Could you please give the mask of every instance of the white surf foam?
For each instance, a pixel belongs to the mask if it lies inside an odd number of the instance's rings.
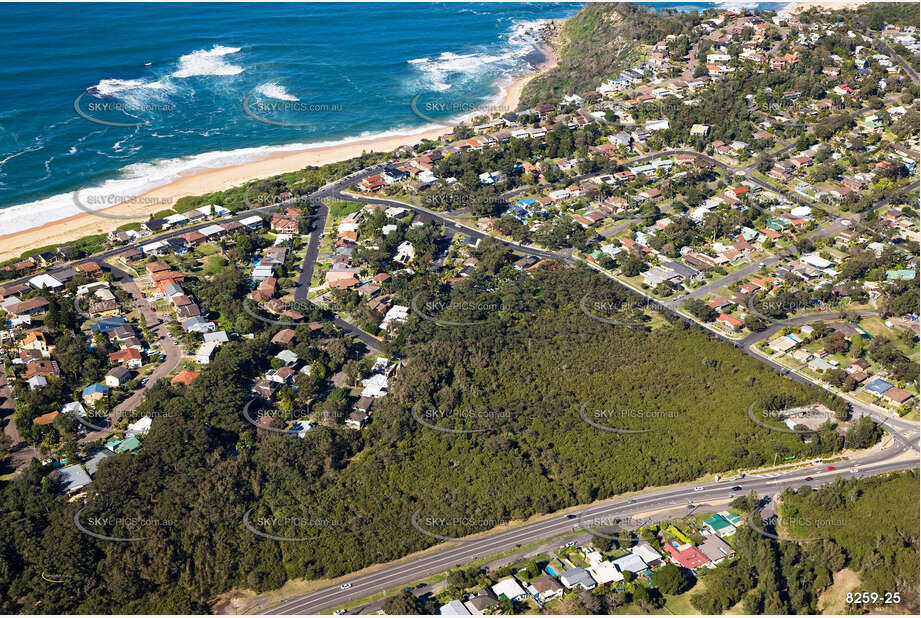
[[[187,78],[193,76],[219,75],[224,76],[235,75],[243,72],[243,68],[225,61],[224,57],[239,52],[240,48],[218,45],[208,50],[198,50],[180,57],[178,63],[179,69],[170,75],[177,78]]]
[[[297,97],[288,93],[285,87],[275,82],[271,82],[260,85],[255,91],[269,98],[286,101],[300,101]]]

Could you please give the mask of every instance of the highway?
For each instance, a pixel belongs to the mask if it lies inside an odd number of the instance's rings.
[[[580,520],[609,521],[619,518],[642,516],[654,520],[652,513],[686,505],[689,511],[695,508],[705,510],[708,503],[725,503],[731,497],[754,491],[760,496],[775,496],[788,487],[798,488],[804,485],[818,486],[826,484],[839,477],[852,478],[851,468],[858,465],[860,476],[873,475],[918,467],[918,460],[900,444],[882,451],[853,456],[845,463],[838,463],[835,470],[827,470],[824,464],[811,466],[794,471],[765,475],[754,475],[738,480],[724,480],[688,486],[648,491],[632,499],[615,498],[588,507],[580,512],[556,515],[544,520],[447,545],[440,551],[382,568],[373,573],[341,578],[336,584],[309,594],[298,596],[261,612],[265,614],[283,615],[316,613],[401,586],[464,564],[527,545],[581,530]],[[346,591],[339,588],[342,583],[352,584]],[[802,480],[809,475],[815,480],[809,482]],[[741,487],[737,492],[730,489],[735,486]],[[413,531],[407,521],[407,530]],[[694,487],[704,487],[698,492]]]

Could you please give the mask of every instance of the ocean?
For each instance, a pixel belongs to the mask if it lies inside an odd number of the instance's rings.
[[[83,204],[111,205],[112,196],[134,196],[201,169],[224,167],[264,157],[269,150],[294,150],[392,134],[419,132],[502,101],[502,87],[543,60],[536,45],[543,20],[572,16],[581,6],[573,3],[501,4],[410,4],[406,3],[330,4],[4,4],[0,5],[0,85],[8,99],[0,114],[0,234],[15,232],[78,213],[74,192]],[[683,10],[720,6],[712,3],[671,2],[655,5]],[[777,9],[780,3],[759,3],[766,8]]]

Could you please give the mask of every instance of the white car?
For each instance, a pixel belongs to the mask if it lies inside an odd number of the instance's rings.
[[[346,610],[342,609],[338,609],[333,612],[333,615],[344,615],[346,612]]]
[[[698,486],[694,488],[695,493],[696,492],[705,490],[703,486]]]
[[[340,585],[340,590],[346,590],[350,588],[351,588],[352,584],[350,583],[344,583]]]

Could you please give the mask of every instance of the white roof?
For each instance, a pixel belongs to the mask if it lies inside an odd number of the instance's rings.
[[[522,596],[527,596],[527,593],[516,580],[510,577],[506,579],[502,580],[492,587],[493,593],[498,597],[503,595],[508,599],[513,600]]]
[[[816,268],[821,269],[825,269],[831,267],[833,263],[817,255],[813,254],[810,254],[803,256],[802,261],[807,264]]]
[[[287,364],[291,364],[296,362],[299,360],[299,356],[294,352],[290,350],[282,350],[274,356],[279,359],[283,362]]]
[[[647,566],[644,560],[639,556],[629,552],[628,554],[612,561],[612,564],[618,568],[621,572],[625,571],[629,571],[633,573],[638,573],[646,570]]]
[[[588,569],[591,576],[598,584],[620,581],[624,579],[623,575],[611,561],[603,561],[592,565]]]
[[[144,253],[151,253],[169,247],[166,243],[162,241],[156,241],[142,246],[141,249]]]
[[[46,274],[41,274],[29,279],[29,283],[34,289],[53,288],[63,287],[62,283],[50,275]]]
[[[216,350],[219,346],[219,342],[213,341],[209,341],[202,344],[198,349],[195,356],[205,356],[209,357],[213,355]]]
[[[130,436],[147,434],[151,428],[152,420],[149,416],[145,416],[134,423],[128,425],[127,435]]]
[[[654,561],[662,558],[661,554],[646,542],[641,542],[631,549],[631,553],[637,555],[644,560],[647,564]]]
[[[206,236],[212,236],[218,234],[222,234],[227,231],[221,226],[216,224],[212,224],[201,228],[198,231]]]
[[[216,214],[222,215],[230,212],[229,210],[223,207],[216,205],[208,205],[197,208],[196,210],[204,215],[208,216]]]
[[[386,390],[388,385],[388,378],[382,374],[375,374],[370,377],[362,381],[364,387],[361,393],[361,397],[382,397],[386,394]]]
[[[447,604],[443,605],[439,608],[439,615],[471,615],[470,611],[465,607],[462,601],[458,600],[453,600]]]
[[[86,416],[86,410],[80,402],[71,402],[63,405],[61,409],[61,413],[72,413],[78,416]]]
[[[208,333],[203,333],[203,340],[206,342],[214,342],[219,343],[228,342],[229,338],[225,330],[220,331]]]
[[[241,224],[247,227],[257,224],[261,226],[263,224],[263,220],[260,216],[254,215],[240,220]]]
[[[180,213],[169,215],[169,216],[165,217],[165,221],[172,225],[183,223],[188,221],[188,217],[185,215]]]

